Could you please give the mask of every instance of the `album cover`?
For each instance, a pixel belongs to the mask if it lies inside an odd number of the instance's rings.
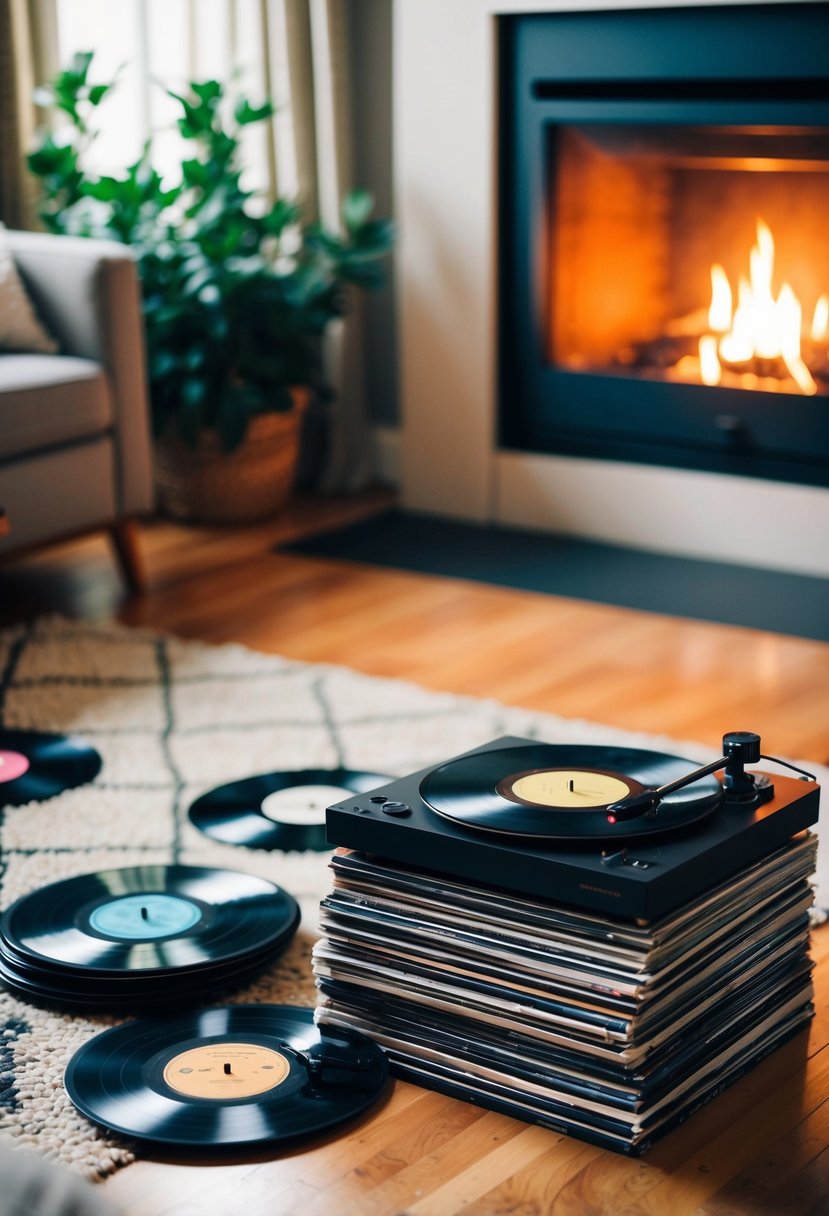
[[[422,942],[410,943],[400,939],[349,926],[347,933],[339,930],[336,925],[327,925],[325,941],[332,951],[330,957],[352,958],[367,963],[378,957],[381,962],[400,965],[405,960],[413,965],[418,964],[429,974],[436,972],[459,977],[460,982],[467,976],[492,982],[549,999],[559,998],[573,1009],[620,1018],[630,1018],[638,1009],[633,999],[605,992],[595,994],[525,972],[519,968],[487,963],[485,959],[466,959],[443,951],[439,944],[433,947]]]
[[[474,1046],[460,1058],[414,1040],[399,1040],[385,1030],[371,1034],[389,1054],[394,1072],[406,1078],[416,1071],[422,1084],[432,1084],[423,1077],[441,1078],[455,1086],[451,1092],[466,1098],[487,1095],[518,1104],[524,1117],[538,1123],[548,1119],[560,1120],[570,1133],[589,1130],[634,1146],[677,1123],[805,1025],[814,1012],[799,994],[758,1023],[750,1025],[743,1034],[718,1050],[710,1051],[693,1073],[678,1079],[661,1097],[636,1103],[635,1109],[614,1109],[595,1092],[579,1094],[573,1086],[567,1091],[549,1076],[532,1067],[523,1069],[512,1060],[508,1069],[500,1070],[490,1058],[475,1052]],[[322,1023],[349,1025],[352,1021],[336,1008],[321,1011]]]

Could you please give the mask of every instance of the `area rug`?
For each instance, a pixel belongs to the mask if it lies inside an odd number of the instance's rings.
[[[365,676],[339,667],[301,664],[234,645],[213,647],[122,627],[47,619],[0,634],[0,722],[11,728],[71,732],[84,736],[103,756],[102,771],[91,784],[63,792],[50,801],[6,809],[0,822],[0,907],[46,883],[78,874],[142,863],[214,865],[261,875],[281,885],[298,899],[302,910],[301,930],[284,956],[231,1000],[314,1005],[309,955],[316,929],[318,903],[328,889],[328,857],[321,853],[270,853],[218,844],[195,830],[186,813],[195,797],[225,782],[275,770],[340,767],[400,776],[506,734],[559,743],[609,743],[666,750],[699,761],[710,759],[709,750],[697,744],[630,732],[428,691],[403,682]],[[61,1081],[69,1057],[95,1034],[122,1019],[50,1012],[0,992],[0,1129],[15,1145],[36,1150],[91,1178],[101,1178],[134,1160],[135,1146],[88,1123],[69,1102]],[[829,903],[829,878],[823,873],[819,899]]]
[[[280,550],[457,578],[682,617],[735,625],[829,642],[829,579],[730,563],[668,555],[568,536],[492,525],[485,526],[400,511],[390,511],[338,529],[279,546]]]

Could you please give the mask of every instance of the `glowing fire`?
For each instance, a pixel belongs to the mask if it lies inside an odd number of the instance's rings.
[[[780,360],[802,394],[811,395],[817,393],[817,385],[801,354],[802,306],[790,285],[784,282],[775,298],[772,287],[775,248],[772,234],[765,221],[757,218],[757,242],[750,252],[748,277],[741,276],[737,286],[735,308],[733,288],[722,266],[715,263],[711,268],[711,301],[708,312],[709,333],[699,338],[699,369],[703,383],[716,386],[722,379],[724,366],[733,371],[756,374],[758,368],[770,368]],[[829,330],[829,296],[821,295],[816,304],[809,334],[813,342],[824,340]]]

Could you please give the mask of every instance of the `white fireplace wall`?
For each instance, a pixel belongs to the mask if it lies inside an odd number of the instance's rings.
[[[401,355],[401,497],[406,508],[455,518],[536,528],[660,551],[829,576],[829,489],[618,462],[499,451],[496,446],[497,17],[510,12],[686,7],[688,0],[633,4],[628,1],[583,4],[529,0],[394,0],[394,170],[399,232],[397,263]]]

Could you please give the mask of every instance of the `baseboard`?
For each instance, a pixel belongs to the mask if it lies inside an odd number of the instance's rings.
[[[493,520],[501,525],[528,528],[676,556],[725,562],[825,578],[829,576],[829,489],[744,477],[576,458],[501,452],[496,457]]]

